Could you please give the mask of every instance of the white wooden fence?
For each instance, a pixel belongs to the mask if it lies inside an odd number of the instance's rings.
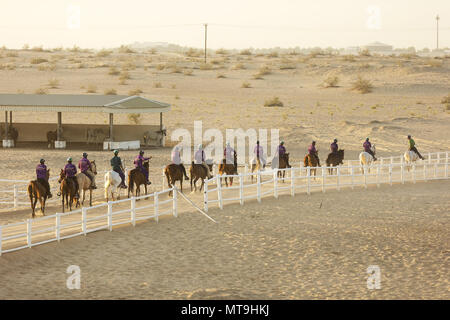
[[[339,190],[344,187],[362,186],[366,188],[370,185],[374,185],[400,183],[432,180],[449,178],[449,161],[448,152],[443,153],[436,153],[436,158],[419,161],[410,165],[404,163],[403,157],[399,157],[399,162],[395,162],[393,157],[383,163],[379,161],[369,167],[362,167],[358,165],[350,165],[335,167],[293,167],[286,169],[279,169],[260,171],[253,173],[241,173],[237,175],[217,175],[210,179],[205,181],[204,192],[204,210],[208,211],[209,206],[216,203],[221,210],[225,202],[238,202],[242,205],[247,199],[256,199],[260,202],[264,196],[273,195],[276,199],[281,194],[289,194],[293,196],[297,193],[302,192],[309,194],[314,191],[320,191],[325,192],[329,189],[335,189]],[[234,185],[227,187],[223,184],[225,177],[234,179]],[[285,178],[279,178],[277,172],[285,172]],[[254,182],[246,183],[253,177]],[[334,169],[333,173],[329,173],[329,169]],[[315,168],[317,175],[312,175]]]
[[[111,231],[114,226],[129,224],[135,226],[136,222],[143,220],[154,219],[157,221],[160,216],[165,215],[172,215],[177,217],[177,189],[170,189],[163,191],[138,197],[134,197],[116,201],[113,201],[64,213],[57,213],[53,215],[46,216],[6,225],[0,225],[0,254],[15,251],[26,248],[30,248],[37,245],[69,238],[100,230],[107,230]],[[172,191],[172,196],[167,198],[161,197],[168,194]],[[150,199],[151,203],[146,199]]]

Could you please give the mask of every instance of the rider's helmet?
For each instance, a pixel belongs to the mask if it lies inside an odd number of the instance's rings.
[[[72,162],[72,158],[70,156],[68,159],[67,157],[67,162],[70,162],[68,163]]]
[[[45,160],[46,159],[41,158],[43,159],[40,159],[40,163],[43,164],[44,164]]]
[[[282,146],[284,143],[283,139],[280,143]]]
[[[140,150],[139,154],[142,155],[144,154],[144,151],[142,150]]]
[[[369,141],[369,138],[367,136],[366,141]]]
[[[410,139],[411,137],[411,135],[408,135],[407,138]]]
[[[227,142],[226,145],[228,147],[230,147],[230,142]]]
[[[259,145],[259,139],[256,143]]]
[[[312,144],[315,145],[316,143],[316,141],[312,141]]]
[[[335,138],[334,141],[335,143],[339,141]]]
[[[114,153],[116,156],[119,152],[120,151],[116,149],[115,151],[114,149]]]
[[[88,155],[85,151],[82,156],[85,158],[87,158]]]
[[[203,149],[203,148],[202,144],[199,144],[198,147],[199,150]]]

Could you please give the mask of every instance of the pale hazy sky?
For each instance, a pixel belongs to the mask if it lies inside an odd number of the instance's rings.
[[[213,48],[235,48],[301,47],[326,46],[341,47],[362,45],[377,40],[397,47],[436,48],[436,15],[440,14],[440,47],[450,47],[450,0],[271,0],[64,0],[0,0],[0,44],[12,48],[20,48],[26,43],[33,46],[55,47],[59,46],[68,47],[75,45],[92,48],[112,47],[137,41],[168,42],[187,46],[202,47],[204,43],[204,23],[208,23],[208,47]]]

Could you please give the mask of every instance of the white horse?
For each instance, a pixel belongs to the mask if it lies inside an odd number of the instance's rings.
[[[359,154],[359,159],[361,167],[361,173],[364,174],[364,167],[367,167],[369,174],[370,172],[370,167],[374,160],[373,156],[367,152],[364,151]],[[374,155],[376,154],[376,151],[375,144],[374,144],[371,149]]]
[[[406,165],[407,171],[409,172],[412,165],[415,162],[419,159],[419,157],[417,153],[411,150],[410,151],[406,151],[404,154],[404,158]]]
[[[116,172],[112,170],[106,173],[104,179],[105,177],[105,186],[104,184],[105,192],[105,197],[106,201],[109,201],[109,196],[111,195],[112,200],[114,201],[114,194],[117,193],[118,197],[116,198],[120,200],[120,189],[122,189],[118,186],[120,185],[122,180],[121,179],[120,175]]]

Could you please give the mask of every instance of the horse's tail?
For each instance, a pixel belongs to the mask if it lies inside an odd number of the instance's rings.
[[[133,170],[130,170],[128,173],[128,193],[133,192],[134,192],[134,182],[132,177],[133,173]]]
[[[170,178],[169,167],[168,165],[164,170],[164,173],[167,179],[168,185],[170,189],[171,187]]]
[[[33,194],[34,196],[33,187],[34,186],[33,181],[31,181],[28,186],[27,188],[27,192],[29,196],[31,202],[32,200],[33,202]]]
[[[307,154],[304,158],[304,166],[307,167],[308,165],[308,156]]]

